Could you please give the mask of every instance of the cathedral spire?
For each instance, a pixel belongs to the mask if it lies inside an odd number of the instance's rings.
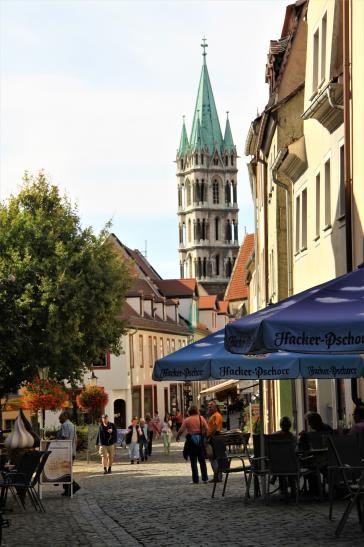
[[[235,146],[233,140],[230,124],[229,119],[229,113],[227,110],[227,116],[225,129],[224,138],[224,146],[225,150],[230,151],[235,149]]]
[[[180,142],[177,155],[179,157],[185,154],[188,150],[189,145],[186,128],[185,123],[185,116],[183,116],[183,124],[181,134]]]
[[[200,79],[190,138],[190,146],[195,149],[198,145],[199,122],[201,127],[200,131],[203,144],[208,148],[208,152],[212,155],[216,147],[220,154],[223,146],[223,139],[216,107],[207,67],[206,62],[206,40],[204,37],[202,46],[203,48],[203,64]]]

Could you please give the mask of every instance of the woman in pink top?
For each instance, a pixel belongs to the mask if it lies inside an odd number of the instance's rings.
[[[197,407],[193,404],[188,411],[188,417],[183,422],[177,434],[176,441],[179,441],[181,434],[186,433],[186,439],[183,454],[185,459],[190,458],[192,474],[192,484],[199,484],[199,476],[197,462],[198,461],[200,466],[202,482],[204,483],[208,483],[208,478],[203,445],[203,435],[206,435],[207,431],[207,424],[205,419],[199,415]]]

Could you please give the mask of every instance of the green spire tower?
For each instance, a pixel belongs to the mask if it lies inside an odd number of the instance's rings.
[[[179,148],[176,156],[178,195],[179,240],[180,278],[196,278],[210,294],[222,294],[227,286],[239,248],[238,235],[237,176],[236,160],[237,156],[228,115],[223,137],[206,62],[206,51],[207,45],[205,37],[201,45],[203,49],[203,60],[190,136],[189,140],[184,119],[183,122]]]

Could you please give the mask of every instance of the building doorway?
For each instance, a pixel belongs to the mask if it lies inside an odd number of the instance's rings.
[[[124,400],[122,399],[116,399],[114,402],[114,421],[116,428],[125,429],[126,427],[126,405]]]

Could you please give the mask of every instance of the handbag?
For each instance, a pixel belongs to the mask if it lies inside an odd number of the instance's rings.
[[[214,458],[214,455],[212,446],[208,438],[203,434],[202,429],[202,424],[201,417],[199,417],[200,421],[201,439],[201,443],[205,458],[210,460]]]

